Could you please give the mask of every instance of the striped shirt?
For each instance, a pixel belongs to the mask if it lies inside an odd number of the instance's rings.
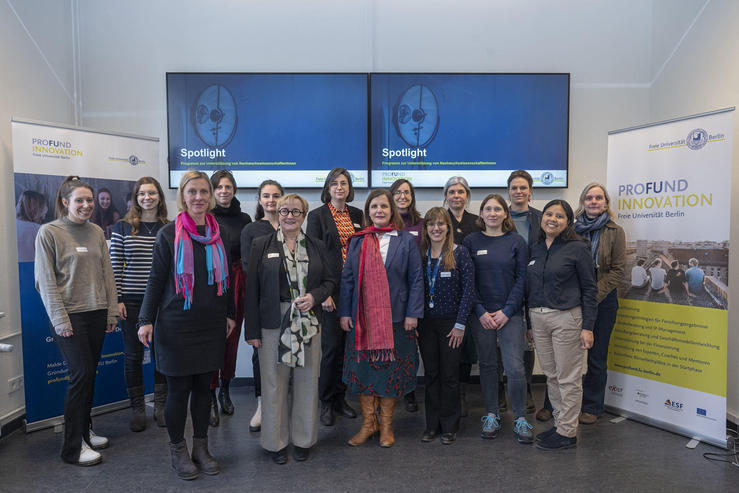
[[[113,226],[111,235],[110,256],[114,271],[119,303],[126,299],[136,299],[141,300],[144,296],[151,268],[154,245],[157,233],[162,225],[162,222],[141,222],[139,230],[136,236],[132,236],[132,227],[128,222],[120,221]]]

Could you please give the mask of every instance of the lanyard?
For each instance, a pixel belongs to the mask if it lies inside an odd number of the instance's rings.
[[[429,308],[434,308],[434,298],[435,284],[438,274],[439,268],[441,261],[441,254],[437,262],[432,275],[431,270],[431,248],[429,247],[427,255],[427,277],[429,281],[429,296],[430,300],[428,304]]]

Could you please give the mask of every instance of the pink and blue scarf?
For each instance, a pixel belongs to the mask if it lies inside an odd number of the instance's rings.
[[[175,223],[175,239],[174,243],[175,267],[175,277],[176,293],[182,293],[185,299],[184,309],[189,310],[192,306],[194,283],[193,240],[205,246],[207,270],[208,274],[208,285],[217,284],[217,295],[220,296],[227,291],[229,274],[225,249],[220,236],[219,226],[213,215],[205,214],[206,232],[204,237],[197,233],[197,227],[193,219],[188,213],[183,211],[177,215]]]

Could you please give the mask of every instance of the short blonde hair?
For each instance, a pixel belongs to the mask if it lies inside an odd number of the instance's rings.
[[[198,179],[203,179],[207,182],[210,193],[210,196],[208,209],[209,211],[215,208],[215,198],[211,182],[209,177],[205,172],[193,170],[185,173],[181,178],[177,193],[176,200],[178,209],[180,212],[188,210],[184,198],[184,189],[189,182]]]
[[[307,216],[309,206],[308,202],[304,198],[299,195],[294,193],[290,193],[282,196],[278,199],[277,204],[277,210],[281,209],[287,201],[296,200],[301,202],[303,210],[303,217]]]

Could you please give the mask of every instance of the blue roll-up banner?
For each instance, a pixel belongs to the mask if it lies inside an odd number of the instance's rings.
[[[115,134],[57,124],[13,119],[12,128],[18,258],[27,432],[63,423],[64,400],[68,379],[67,366],[52,337],[50,323],[35,284],[34,273],[35,237],[41,225],[54,219],[54,202],[58,187],[67,175],[77,175],[94,188],[97,207],[113,208],[109,217],[121,218],[129,208],[134,181],[143,176],[155,176],[158,170],[159,143],[157,138]],[[124,372],[124,347],[120,327],[106,336],[97,372],[93,412],[123,407],[128,404]],[[151,392],[153,385],[153,363],[147,349],[144,362],[146,392]],[[109,238],[111,225],[107,221],[101,225]]]

